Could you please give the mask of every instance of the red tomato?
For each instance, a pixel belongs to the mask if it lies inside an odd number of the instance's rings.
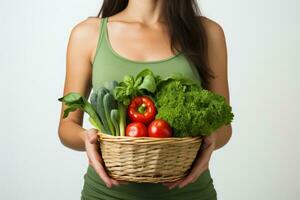
[[[156,119],[149,124],[148,129],[148,136],[151,137],[164,138],[173,136],[172,135],[172,130],[168,122],[162,119]]]
[[[128,124],[126,128],[126,136],[135,137],[146,137],[148,136],[147,132],[147,128],[143,123],[139,122],[133,122],[129,124]]]

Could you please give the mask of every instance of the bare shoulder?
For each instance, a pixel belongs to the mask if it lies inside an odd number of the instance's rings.
[[[89,17],[79,22],[72,28],[71,33],[71,37],[75,39],[81,40],[85,40],[87,41],[92,38],[96,36],[99,32],[99,27],[101,20],[101,18],[95,17]]]
[[[209,40],[224,40],[225,38],[224,30],[223,29],[221,25],[217,22],[207,17],[203,16],[199,16],[199,21],[200,19],[205,29]]]
[[[96,50],[97,43],[99,36],[100,30],[99,30],[102,18],[94,17],[89,17],[77,23],[72,29],[69,37],[68,48],[69,51],[76,51],[76,52],[81,55],[79,56],[87,60],[91,63]]]

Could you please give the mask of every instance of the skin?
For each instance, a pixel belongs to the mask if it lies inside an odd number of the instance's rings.
[[[147,61],[156,60],[160,60],[173,55],[170,46],[170,41],[161,12],[161,1],[157,0],[130,0],[127,8],[119,13],[109,18],[108,26],[109,40],[114,50],[121,55],[131,60]],[[68,43],[66,57],[66,72],[63,95],[69,92],[77,92],[88,98],[92,88],[92,62],[94,58],[99,34],[100,18],[87,18],[74,26],[71,32]],[[104,168],[104,163],[99,153],[99,145],[97,139],[97,130],[92,128],[87,130],[82,127],[83,121],[83,113],[80,109],[70,113],[68,117],[64,119],[62,118],[65,107],[62,103],[58,132],[59,138],[62,144],[69,148],[79,151],[86,151],[89,163],[95,170],[108,188],[122,184],[129,184],[125,181],[118,181],[109,177]],[[208,35],[208,44],[209,64],[216,77],[211,82],[209,89],[214,92],[223,95],[229,104],[229,92],[227,74],[227,54],[225,36],[222,27],[212,20],[205,17],[199,17],[203,22]],[[227,125],[220,128],[215,132],[203,139],[203,148],[199,153],[196,159],[195,164],[189,175],[182,179],[174,182],[161,183],[171,189],[177,187],[183,187],[195,181],[209,166],[209,161],[214,150],[221,148],[227,143],[231,137],[232,131],[231,125]]]

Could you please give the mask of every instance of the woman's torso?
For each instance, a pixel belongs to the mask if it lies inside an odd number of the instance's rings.
[[[119,54],[112,48],[107,31],[107,17],[105,17],[100,20],[100,29],[96,52],[94,58],[92,68],[92,89],[94,90],[103,85],[104,82],[114,80],[121,81],[126,74],[135,76],[140,70],[147,68],[152,70],[157,75],[164,77],[169,75],[174,72],[179,72],[188,77],[197,81],[202,82],[194,65],[190,64],[181,52],[180,52],[173,56],[164,59],[152,61],[138,61],[128,59]],[[180,189],[176,188],[170,190],[165,186],[161,184],[149,183],[131,183],[126,185],[114,186],[110,189],[106,187],[104,183],[90,165],[84,177],[84,186],[82,192],[82,199],[87,200],[97,200],[101,199],[108,200],[115,200],[120,199],[124,200],[147,199],[165,199],[163,200],[172,199],[184,199],[188,200],[191,199],[212,200],[216,200],[216,193],[210,173],[209,168],[194,182]]]
[[[101,86],[105,81],[116,80],[122,80],[124,75],[128,74],[135,75],[144,68],[148,68],[152,70],[156,75],[166,76],[173,72],[181,72],[186,76],[199,81],[201,80],[199,76],[195,67],[189,64],[189,63],[182,53],[180,52],[170,57],[164,59],[152,61],[138,61],[129,59],[119,54],[113,49],[108,35],[107,29],[107,25],[108,17],[103,18],[103,23],[100,24],[100,33],[97,46],[96,53],[95,52],[92,68],[93,66],[93,74],[92,79],[93,89],[97,89],[97,87]]]

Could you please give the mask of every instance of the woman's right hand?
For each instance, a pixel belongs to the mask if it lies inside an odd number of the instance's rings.
[[[104,182],[108,188],[110,188],[114,185],[119,186],[117,185],[123,184],[127,184],[130,182],[124,181],[116,180],[110,177],[106,172],[104,166],[104,162],[100,154],[100,148],[98,140],[98,133],[97,135],[98,130],[93,128],[86,130],[84,135],[85,139],[85,144],[86,152],[88,157],[89,163],[95,170],[96,172],[99,176]]]

